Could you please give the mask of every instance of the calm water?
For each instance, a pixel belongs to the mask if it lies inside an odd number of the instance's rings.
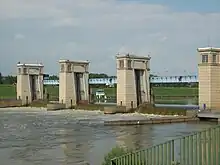
[[[71,111],[67,111],[47,112],[43,110],[12,110],[0,109],[0,160],[2,165],[74,165],[83,161],[87,161],[91,163],[91,165],[97,165],[101,163],[105,154],[110,150],[110,148],[118,144],[138,149],[143,148],[177,137],[184,135],[209,127],[214,124],[209,123],[191,124],[182,123],[178,124],[156,125],[134,126],[116,126],[112,127],[103,125],[103,120],[108,120],[112,118],[131,118],[131,116],[122,115],[104,116],[101,112]],[[137,114],[134,118],[138,118]]]

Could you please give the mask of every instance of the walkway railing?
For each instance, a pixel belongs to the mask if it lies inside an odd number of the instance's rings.
[[[112,159],[111,164],[114,165],[219,165],[220,163],[220,125],[219,125],[202,131],[201,132],[197,132],[191,135],[172,140],[165,142],[165,143],[154,146],[147,149],[138,151],[131,153]]]
[[[198,83],[198,77],[196,76],[161,76],[163,77],[159,76],[161,77],[151,77],[150,80],[151,83]],[[117,78],[90,78],[89,80],[89,84],[106,84],[110,85],[117,84]],[[48,80],[46,79],[43,81],[44,85],[59,85],[59,80]]]

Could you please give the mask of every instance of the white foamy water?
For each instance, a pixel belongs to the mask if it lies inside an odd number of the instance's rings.
[[[104,114],[104,112],[97,110],[92,111],[82,110],[75,110],[71,109],[67,110],[51,111],[47,111],[46,108],[42,108],[22,107],[17,107],[15,108],[1,108],[0,111],[4,112],[5,113],[27,113],[31,114],[31,113],[35,114],[37,113],[43,115],[58,115],[72,117],[80,121],[84,121],[88,120],[92,121],[93,120],[100,121],[119,120],[143,120],[153,118],[170,117],[174,117],[169,115],[165,115],[145,114],[136,113],[122,114]]]

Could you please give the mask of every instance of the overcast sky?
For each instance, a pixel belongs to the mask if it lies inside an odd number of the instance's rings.
[[[140,1],[136,0],[0,0],[0,71],[4,74],[16,74],[16,64],[19,60],[22,63],[35,63],[42,62],[45,66],[45,73],[57,74],[59,70],[58,59],[83,60],[88,60],[91,62],[90,67],[90,72],[106,73],[111,75],[115,75],[115,57],[116,53],[133,53],[141,56],[150,54],[152,58],[151,63],[151,69],[152,73],[162,75],[179,75],[188,74],[192,75],[197,73],[197,60],[198,58],[196,50],[199,47],[204,47],[211,45],[216,47],[220,46],[220,0],[186,0],[178,2],[178,0],[144,0]]]

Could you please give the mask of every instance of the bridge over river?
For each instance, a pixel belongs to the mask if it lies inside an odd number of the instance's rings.
[[[36,109],[22,108],[18,109],[14,108],[8,108],[6,109],[0,109],[0,156],[1,164],[31,165],[35,164],[48,165],[61,165],[77,164],[81,162],[86,161],[93,165],[99,165],[103,161],[104,155],[109,152],[110,148],[118,144],[131,148],[138,149],[146,148],[184,135],[188,135],[192,133],[209,127],[215,125],[215,123],[182,123],[158,125],[120,126],[104,126],[104,120],[117,119],[146,118],[150,116],[137,114],[123,115],[119,114],[113,115],[104,115],[103,112],[97,111],[74,111],[72,110],[49,112],[43,109]]]
[[[150,80],[151,83],[183,83],[198,83],[198,77],[194,75],[189,75],[191,76],[165,76],[151,77]],[[117,84],[117,78],[91,78],[93,79],[89,79],[89,84],[97,85],[98,84],[102,84],[106,85]],[[47,85],[59,85],[59,80],[44,80],[44,84]]]

